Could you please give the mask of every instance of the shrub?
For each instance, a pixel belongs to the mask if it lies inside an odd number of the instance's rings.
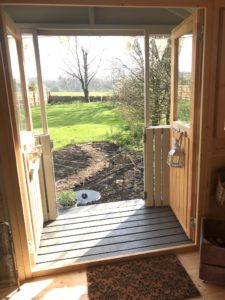
[[[143,124],[135,124],[131,126],[124,126],[119,132],[113,133],[111,134],[110,139],[120,146],[129,149],[142,150],[143,148]]]
[[[76,194],[75,192],[71,190],[66,190],[68,191],[63,191],[59,193],[58,198],[58,203],[63,207],[72,207],[76,202]]]

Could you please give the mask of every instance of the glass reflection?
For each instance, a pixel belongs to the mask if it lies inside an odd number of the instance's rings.
[[[192,79],[192,38],[193,38],[192,34],[187,34],[189,35],[184,35],[178,39],[178,67],[177,90],[177,121],[180,121],[181,123],[188,124],[190,123],[190,109],[191,101]]]
[[[22,35],[23,47],[24,56],[25,68],[25,72],[27,81],[28,91],[28,95],[29,103],[31,107],[35,108],[36,109],[31,109],[31,113],[33,124],[33,131],[35,134],[39,134],[43,133],[43,130],[41,124],[41,116],[40,99],[38,90],[36,65],[34,49],[33,41],[33,37],[32,35],[24,34],[26,35]],[[47,102],[48,98],[46,90],[45,93],[45,101]]]
[[[8,35],[8,39],[10,58],[11,65],[13,84],[13,88],[15,100],[15,109],[17,114],[17,118],[20,131],[25,130],[26,130],[25,115],[24,102],[22,90],[22,86],[20,77],[20,73],[18,56],[17,51],[16,42],[15,38],[11,35]]]

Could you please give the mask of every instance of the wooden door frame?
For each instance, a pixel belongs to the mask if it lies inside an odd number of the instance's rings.
[[[14,105],[14,97],[11,85],[11,68],[9,64],[9,52],[6,46],[7,44],[7,34],[5,24],[12,28],[13,24],[6,19],[4,12],[0,9],[0,37],[1,41],[0,46],[0,68],[3,72],[0,72],[1,91],[0,112],[0,125],[1,129],[0,134],[0,142],[1,146],[0,157],[0,170],[2,175],[3,187],[2,193],[5,204],[8,209],[8,214],[5,218],[11,225],[11,227],[14,243],[18,273],[20,280],[31,277],[30,259],[28,245],[28,233],[26,227],[26,220],[24,217],[24,203],[28,203],[28,201],[22,157],[20,151],[20,141],[17,120]]]
[[[12,220],[12,227],[17,256],[17,262],[19,266],[19,275],[20,279],[28,278],[32,275],[29,259],[29,253],[27,243],[27,238],[24,218],[23,214],[22,197],[25,197],[23,188],[21,192],[21,184],[24,189],[24,184],[21,183],[19,179],[23,175],[21,157],[18,148],[19,142],[17,136],[17,130],[15,120],[15,113],[11,103],[12,95],[9,86],[9,75],[6,50],[1,45],[0,52],[0,64],[2,72],[0,74],[1,92],[1,99],[5,100],[0,102],[0,128],[5,128],[0,134],[0,142],[1,146],[0,157],[0,169],[3,179],[3,188],[2,193],[6,206],[8,206],[9,214]],[[203,213],[208,191],[207,184],[209,177],[207,172],[211,169],[207,161],[210,155],[211,143],[211,136],[212,128],[207,127],[212,119],[211,112],[213,108],[213,102],[209,99],[213,99],[215,90],[214,85],[210,86],[208,83],[213,81],[216,69],[215,65],[216,53],[215,48],[211,47],[214,33],[217,29],[214,25],[214,17],[218,15],[214,11],[214,2],[206,0],[184,0],[181,2],[177,0],[143,0],[138,1],[130,0],[123,1],[113,0],[107,2],[100,0],[86,0],[85,2],[80,0],[48,0],[48,5],[67,5],[65,4],[88,6],[113,6],[118,7],[122,6],[145,7],[202,7],[207,9],[207,13],[205,21],[204,55],[203,86],[203,91],[201,97],[200,147],[198,167],[201,168],[201,176],[198,177],[197,225],[196,236],[196,241],[199,240],[200,227],[199,225],[200,217]],[[16,4],[46,4],[45,0],[17,0]],[[15,4],[15,0],[0,0],[1,4]],[[4,33],[1,26],[0,33],[1,43]],[[9,182],[13,184],[13,190],[11,185]]]

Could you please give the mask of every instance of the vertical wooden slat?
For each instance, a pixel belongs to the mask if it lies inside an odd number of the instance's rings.
[[[43,218],[43,213],[41,197],[40,189],[39,174],[39,168],[41,160],[40,161],[40,158],[36,160],[34,168],[33,188],[35,195],[35,202],[36,210],[37,222],[36,226],[38,233],[37,232],[38,240],[38,248],[39,248],[42,231],[44,221]]]
[[[149,57],[149,33],[147,29],[145,30],[144,43],[145,49],[144,56],[145,54],[144,67],[144,120],[145,128],[147,128],[149,126],[150,118],[149,97]]]
[[[51,220],[55,220],[57,217],[58,213],[56,200],[55,181],[54,172],[54,168],[51,149],[51,145],[50,136],[48,135],[40,135],[40,141],[42,146],[43,160],[43,172],[44,182],[46,189],[46,197],[48,212],[48,219]]]
[[[42,204],[40,192],[40,186],[38,174],[39,166],[40,162],[40,158],[37,158],[34,163],[31,171],[32,171],[33,174],[29,181],[30,195],[31,212],[33,221],[34,240],[35,246],[35,250],[37,251],[39,247],[41,236],[43,225],[43,217]]]
[[[172,34],[171,39],[171,97],[170,116],[170,124],[173,124],[174,120],[176,120],[177,114],[177,107],[176,103],[177,93],[176,89],[177,81],[177,77],[178,61],[178,57],[177,59],[178,53],[178,43],[176,39],[175,39]]]
[[[21,82],[22,90],[23,101],[25,114],[26,130],[31,131],[33,130],[32,120],[30,108],[28,96],[26,81],[24,69],[24,62],[23,49],[21,36],[20,38],[16,40],[17,51],[18,53],[18,58],[20,73],[20,78]]]
[[[185,179],[187,183],[186,185],[185,210],[184,209],[185,215],[185,219],[187,231],[188,237],[189,235],[191,238],[191,233],[192,229],[190,227],[190,219],[191,217],[189,207],[190,209],[190,202],[192,201],[191,196],[191,186],[190,184],[192,179],[190,176],[190,157],[191,156],[187,155],[185,161],[186,166],[187,166],[185,175]],[[190,140],[188,136],[185,140],[186,141],[185,148],[186,153],[190,153]]]
[[[39,49],[38,38],[37,33],[33,33],[33,41],[35,57],[37,74],[38,86],[39,95],[41,112],[41,118],[43,130],[43,133],[46,134],[48,133],[48,126],[46,114],[45,104],[44,97],[44,93],[42,75],[41,66]]]
[[[5,215],[4,208],[3,199],[1,193],[1,189],[0,191],[0,222],[2,222],[6,221],[6,216]]]
[[[145,158],[146,156],[145,165],[145,190],[147,193],[147,198],[146,205],[153,206],[165,206],[169,204],[169,168],[167,165],[167,157],[170,147],[170,126],[152,126],[148,128],[147,127],[146,131]]]
[[[189,136],[185,134],[182,141],[182,148],[185,154],[184,158],[185,160],[183,168],[170,168],[170,191],[169,195],[170,195],[169,203],[174,212],[177,217],[179,217],[179,221],[182,226],[188,235],[190,232],[189,225],[190,218],[190,214],[188,211],[188,204],[190,201],[190,186],[189,182],[190,180],[189,169],[190,159],[189,155],[190,149],[190,140]],[[177,138],[179,134],[174,132],[172,137]]]
[[[188,139],[187,137],[183,137],[182,144],[182,148],[185,154],[185,157],[184,168],[182,168],[182,175],[180,179],[181,185],[182,185],[180,201],[182,201],[181,215],[184,223],[185,228],[186,226],[186,210],[187,196],[188,187],[187,182],[188,176],[187,171],[188,173],[188,168],[185,168],[188,157],[189,150],[187,146],[188,144]]]
[[[163,206],[165,206],[169,205],[169,167],[167,164],[167,158],[170,147],[170,128],[169,126],[163,128],[162,143],[162,148],[163,146],[162,153],[162,172],[163,176],[162,183],[162,196]]]
[[[47,193],[45,184],[44,180],[43,171],[44,173],[43,162],[43,155],[42,153],[41,164],[40,162],[39,176],[40,186],[41,198],[42,202],[43,214],[44,222],[47,222],[49,220],[48,215],[48,209],[47,204],[46,193]]]
[[[153,179],[153,130],[149,128],[146,128],[145,131],[146,136],[146,140],[144,149],[145,153],[145,164],[144,181],[145,187],[144,187],[146,194],[147,192],[146,206],[153,206],[154,204],[154,198]]]
[[[161,130],[161,127],[156,127],[154,128],[155,142],[155,147],[154,152],[155,150],[154,156],[155,162],[154,160],[155,171],[154,169],[155,177],[155,182],[154,180],[155,186],[155,191],[154,202],[155,206],[161,206],[162,202],[161,204],[162,197],[161,199],[162,176],[161,168],[162,152]]]
[[[2,194],[3,189],[1,177],[0,178],[0,221],[3,222],[8,222],[9,220],[9,214],[7,204],[4,198],[3,197],[3,192]]]
[[[185,188],[186,184],[184,181],[185,169],[186,168],[181,168],[179,169],[178,170],[178,177],[177,182],[179,185],[179,209],[181,217],[184,221],[185,223],[184,209],[185,203],[185,199],[186,195],[184,193]]]
[[[33,231],[34,233],[33,221],[31,217],[30,195],[30,191],[28,187],[27,191],[28,199],[29,200],[23,203],[25,207],[26,214],[24,214],[24,215],[26,226],[27,233],[28,237],[28,241],[30,244],[34,242],[34,236]],[[27,160],[26,155],[23,151],[22,155],[23,157],[24,171],[27,188],[29,185],[29,176],[27,168]],[[31,264],[34,265],[35,263],[35,258],[34,247],[30,248],[30,256]]]

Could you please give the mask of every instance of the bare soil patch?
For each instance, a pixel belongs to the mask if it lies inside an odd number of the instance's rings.
[[[56,187],[57,192],[70,189],[74,189],[76,191],[82,189],[91,189],[99,191],[101,194],[101,200],[97,203],[102,203],[142,198],[144,189],[143,180],[143,152],[130,151],[108,142],[96,142],[69,146],[53,153],[54,165],[55,169]]]

